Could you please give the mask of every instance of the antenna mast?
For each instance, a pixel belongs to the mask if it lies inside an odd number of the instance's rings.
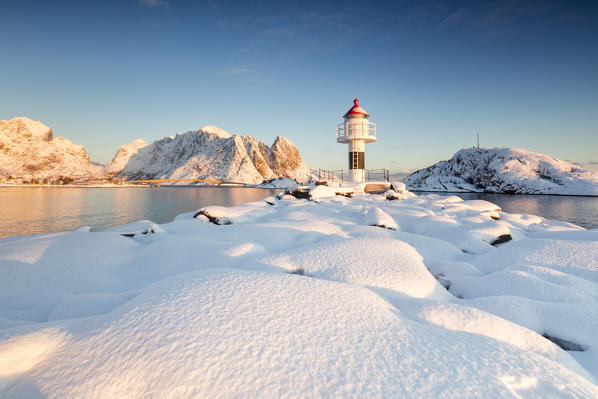
[[[480,146],[479,137],[479,133],[476,134],[477,138],[477,147],[479,150]]]

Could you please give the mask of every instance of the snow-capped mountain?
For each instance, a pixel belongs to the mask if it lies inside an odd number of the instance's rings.
[[[142,139],[138,139],[128,144],[121,146],[111,161],[107,164],[105,169],[105,173],[109,175],[113,175],[118,173],[122,171],[127,164],[131,156],[137,153],[140,148],[147,146],[147,142]]]
[[[592,195],[598,195],[598,173],[584,169],[576,165],[542,154],[515,148],[464,148],[456,153],[450,160],[439,162],[425,169],[419,170],[402,180],[410,190],[464,192],[515,193],[528,194]]]
[[[92,164],[83,146],[75,144],[63,137],[53,137],[52,129],[40,122],[24,117],[18,117],[7,121],[0,120],[0,176],[22,178],[55,178],[62,176],[81,180],[98,178],[102,177],[103,167]]]
[[[210,179],[257,184],[267,180],[282,177],[290,178],[300,182],[306,181],[310,177],[310,172],[301,159],[299,152],[292,142],[279,135],[270,147],[255,138],[230,134],[216,126],[206,126],[198,130],[163,138],[139,149],[131,156],[122,171],[115,176],[128,179],[185,178]],[[118,154],[108,167],[115,163]]]

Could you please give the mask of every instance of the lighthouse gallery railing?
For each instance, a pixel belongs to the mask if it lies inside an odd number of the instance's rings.
[[[345,129],[344,122],[336,126],[337,139],[341,137],[372,138],[376,138],[376,123],[370,123],[367,125],[363,125],[359,124],[355,125],[350,125],[348,129]]]

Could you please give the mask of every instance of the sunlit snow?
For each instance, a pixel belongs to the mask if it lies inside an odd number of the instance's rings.
[[[282,195],[230,208],[214,206],[183,214],[163,226],[145,220],[97,233],[84,228],[68,233],[13,237],[0,240],[0,397],[137,397],[392,397],[437,398],[553,397],[598,398],[598,232],[530,215],[509,215],[490,202],[432,195],[416,197],[397,184],[391,193],[335,195],[338,188],[318,186],[309,200]]]

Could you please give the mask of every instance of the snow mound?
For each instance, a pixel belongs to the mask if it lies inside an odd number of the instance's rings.
[[[372,226],[376,226],[390,229],[394,230],[398,230],[399,226],[392,217],[377,207],[372,207],[367,209],[364,217],[364,224]]]
[[[213,206],[205,207],[199,210],[194,217],[203,221],[208,221],[219,225],[226,224],[236,224],[249,223],[254,221],[262,216],[276,212],[270,205],[265,202],[259,202],[257,203],[252,203],[244,204],[234,207],[229,207]]]
[[[413,247],[399,240],[385,239],[360,238],[358,239],[347,239],[324,244],[317,244],[313,246],[290,252],[280,256],[266,257],[263,262],[274,266],[281,265],[288,270],[293,272],[298,271],[306,275],[334,281],[344,281],[371,287],[385,288],[418,298],[429,298],[444,299],[448,297],[446,292],[438,283],[428,271],[423,263],[422,258]]]
[[[462,397],[529,395],[537,396],[588,397],[598,394],[596,386],[547,358],[489,338],[426,326],[397,315],[389,304],[365,288],[298,276],[254,272],[213,270],[177,276],[161,282],[118,309],[83,326],[73,322],[59,324],[59,329],[45,329],[38,333],[44,340],[30,334],[10,336],[8,346],[17,347],[33,359],[26,366],[35,370],[23,384],[4,384],[6,396],[23,396],[36,389],[51,397],[207,397],[342,396],[365,397],[449,397],[456,391]],[[464,353],[462,339],[476,343]],[[29,349],[24,342],[33,342],[36,346]],[[530,384],[516,384],[523,379]]]
[[[532,238],[516,242],[506,247],[499,248],[491,253],[480,257],[476,261],[477,268],[487,273],[501,270],[512,265],[533,265],[551,269],[598,283],[598,237],[590,232],[583,231],[584,235],[588,238],[588,242],[556,239],[544,239]]]

